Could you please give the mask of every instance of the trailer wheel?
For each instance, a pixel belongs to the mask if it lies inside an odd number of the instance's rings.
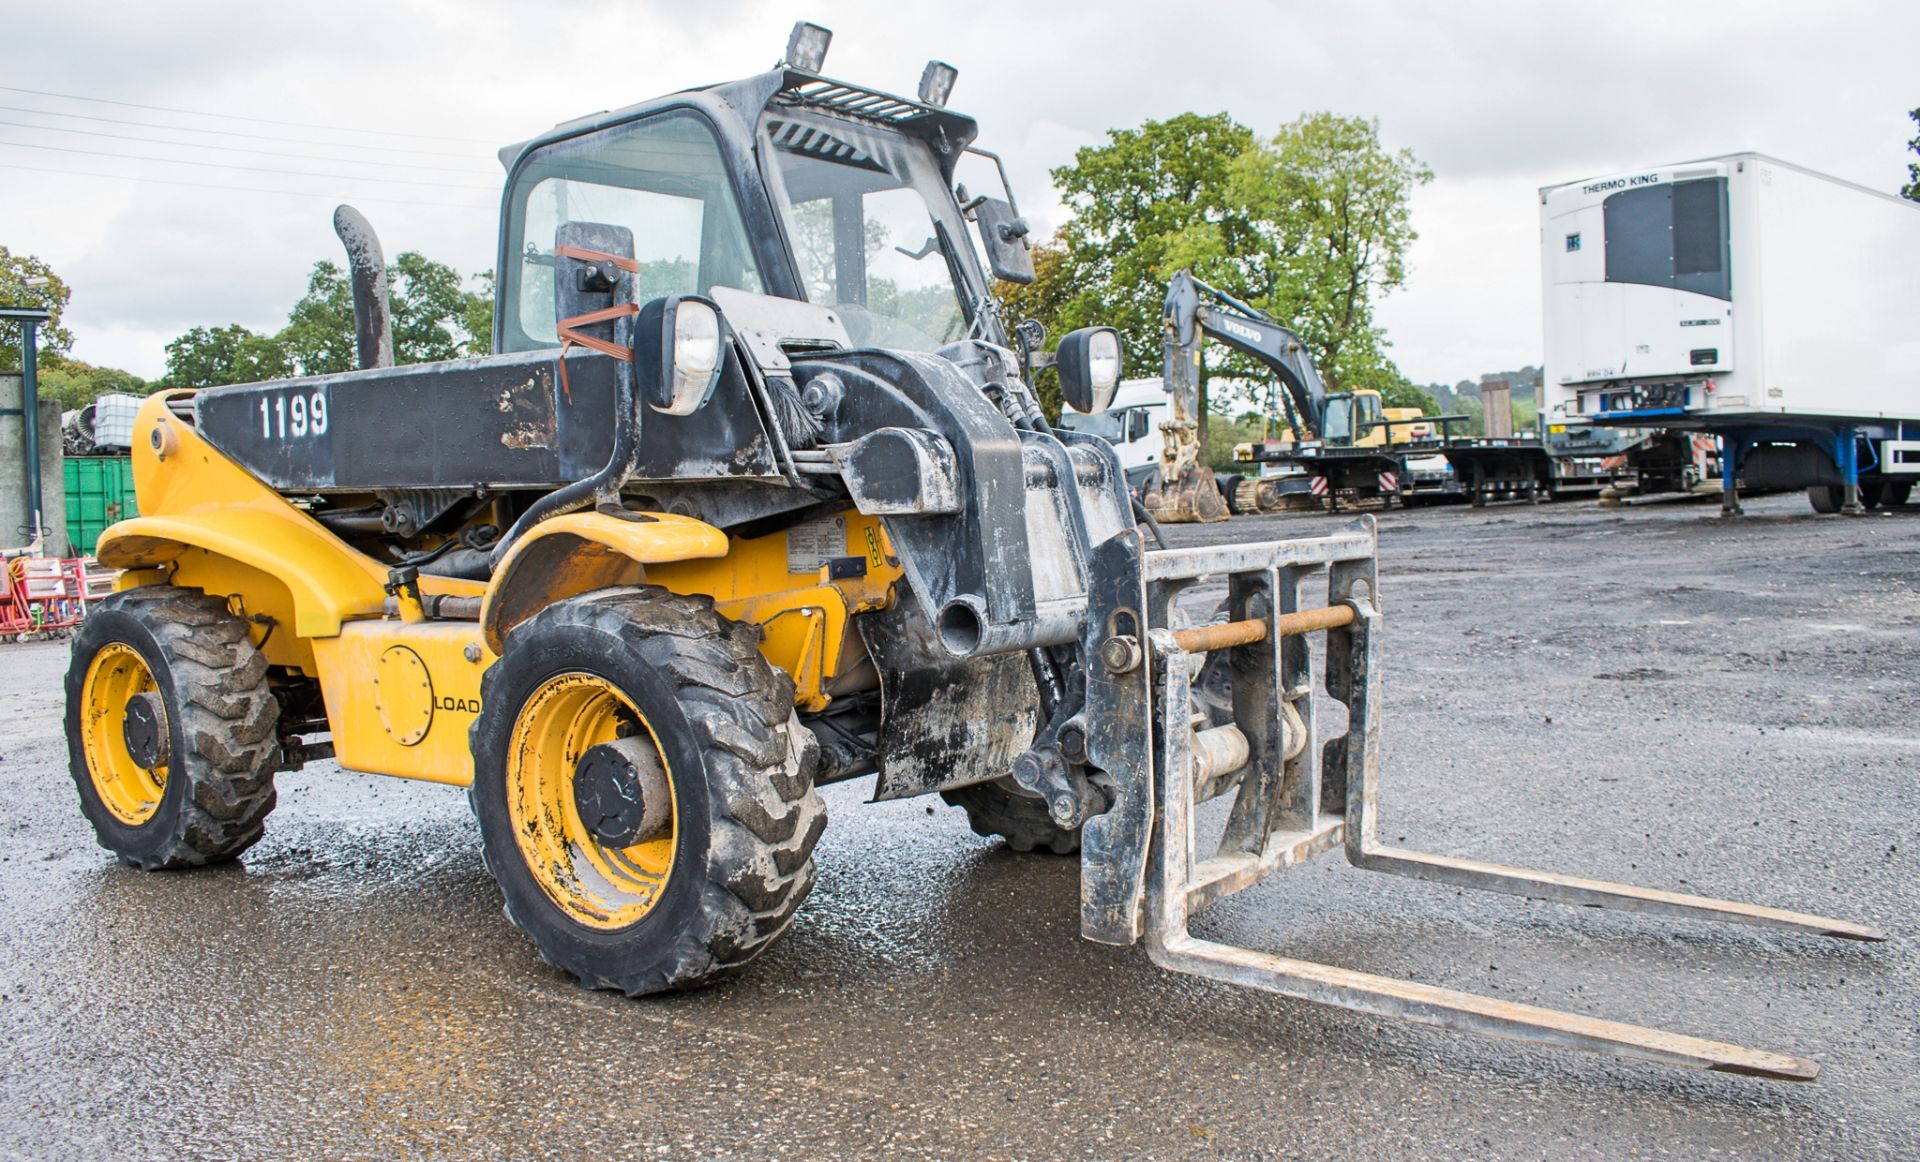
[[[1063,855],[1073,855],[1080,847],[1080,831],[1061,828],[1053,823],[1044,799],[1011,789],[998,780],[942,792],[942,798],[949,804],[965,809],[971,829],[984,838],[1003,838],[1010,849],[1023,853],[1039,851]]]
[[[1844,491],[1841,486],[1827,485],[1816,485],[1808,488],[1807,493],[1811,506],[1816,513],[1825,514],[1836,514],[1840,512],[1844,502]]]
[[[1910,498],[1913,485],[1911,481],[1884,482],[1883,505],[1889,509],[1902,507],[1907,504]]]
[[[757,629],[719,616],[709,601],[651,588],[601,591],[554,604],[513,630],[482,684],[482,710],[471,731],[476,776],[469,795],[481,827],[484,862],[501,886],[507,917],[530,936],[544,959],[591,986],[634,995],[696,986],[743,966],[779,939],[814,883],[812,851],[826,823],[825,809],[812,784],[819,747],[795,714],[793,683],[759,653]]]
[[[193,590],[163,585],[123,591],[94,606],[76,635],[65,685],[70,765],[82,808],[102,846],[128,864],[147,870],[193,867],[235,858],[259,839],[277,799],[272,778],[279,762],[278,704],[267,682],[268,660],[250,641],[248,623],[230,612],[224,599]]]

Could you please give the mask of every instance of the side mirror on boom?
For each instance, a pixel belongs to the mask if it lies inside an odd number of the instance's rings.
[[[1027,285],[1035,280],[1035,272],[1028,240],[1030,228],[1024,219],[1019,216],[1009,201],[989,197],[980,199],[974,209],[974,214],[985,249],[991,273],[998,279]]]

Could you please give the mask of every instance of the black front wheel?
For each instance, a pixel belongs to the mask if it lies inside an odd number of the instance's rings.
[[[121,592],[94,606],[75,637],[66,682],[66,722],[71,768],[81,806],[101,845],[127,863],[148,870],[191,867],[232,859],[259,839],[276,800],[273,777],[281,756],[277,733],[279,706],[268,684],[266,657],[250,642],[248,622],[230,612],[224,599],[194,590],[160,584]]]
[[[812,853],[827,817],[812,783],[819,747],[795,715],[793,682],[759,654],[757,629],[719,616],[709,600],[648,589],[601,591],[552,605],[510,632],[502,656],[483,678],[482,711],[471,732],[476,774],[470,797],[481,827],[484,861],[501,886],[507,916],[532,938],[542,957],[593,987],[639,994],[694,987],[745,965],[781,937],[815,880]]]

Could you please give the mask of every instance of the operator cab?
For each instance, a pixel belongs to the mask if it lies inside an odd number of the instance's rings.
[[[1006,344],[988,276],[1030,282],[1032,261],[1012,198],[966,198],[953,179],[963,153],[998,160],[969,146],[978,128],[971,119],[941,107],[954,78],[948,65],[930,64],[917,103],[818,77],[825,42],[798,44],[798,33],[787,64],[756,78],[687,92],[569,123],[513,149],[504,207],[495,350],[509,352],[556,346],[555,233],[568,221],[616,226],[631,232],[638,271],[633,292],[636,303],[670,295],[723,296],[730,314],[743,300],[727,292],[805,301],[833,312],[852,346],[930,352],[968,337]],[[988,264],[967,240],[967,221],[977,222]]]
[[[1349,445],[1362,442],[1385,422],[1381,397],[1370,392],[1362,393],[1343,392],[1328,394],[1326,401],[1325,418],[1322,435],[1327,444],[1333,446]]]

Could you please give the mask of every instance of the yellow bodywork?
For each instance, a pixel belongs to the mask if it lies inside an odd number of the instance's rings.
[[[1381,394],[1375,389],[1362,388],[1351,392],[1353,413],[1358,417],[1358,425],[1367,429],[1347,446],[1362,448],[1420,443],[1432,439],[1433,424],[1403,424],[1398,421],[1425,419],[1423,410],[1418,407],[1383,408]],[[1233,460],[1243,462],[1255,461],[1255,442],[1243,442],[1233,446]],[[1282,443],[1295,443],[1295,434],[1289,425],[1279,424],[1267,440]],[[1379,420],[1395,421],[1391,428]]]
[[[1419,443],[1432,439],[1433,427],[1432,423],[1403,425],[1397,422],[1391,429],[1391,444],[1398,445]],[[1423,409],[1416,407],[1384,408],[1385,419],[1396,421],[1420,420],[1425,418]]]
[[[121,587],[171,583],[227,597],[231,607],[260,627],[254,636],[273,666],[319,681],[338,762],[352,769],[461,785],[473,778],[468,733],[480,709],[480,680],[516,625],[554,602],[597,589],[655,584],[681,593],[710,595],[723,615],[762,626],[764,656],[794,677],[797,705],[815,711],[871,670],[851,617],[889,605],[902,571],[878,519],[848,512],[809,522],[790,535],[807,537],[812,556],[795,557],[786,531],[751,539],[734,537],[704,522],[669,513],[614,515],[588,511],[547,519],[515,543],[489,582],[420,575],[421,593],[481,598],[480,620],[419,620],[388,612],[388,566],[358,551],[212,447],[166,405],[192,393],[171,391],[148,398],[136,421],[133,469],[142,515],[108,527],[95,550],[102,564],[122,570]],[[819,557],[858,558],[864,570],[834,569]]]
[[[602,677],[584,673],[565,673],[546,681],[530,698],[515,725],[507,759],[506,790],[512,830],[527,868],[548,898],[573,921],[599,931],[616,931],[637,923],[651,911],[670,877],[679,837],[679,804],[671,772],[652,725],[625,694]],[[621,847],[600,840],[580,816],[575,797],[575,767],[590,748],[615,741],[630,731],[646,733],[652,759],[661,766],[672,801],[664,832]]]

